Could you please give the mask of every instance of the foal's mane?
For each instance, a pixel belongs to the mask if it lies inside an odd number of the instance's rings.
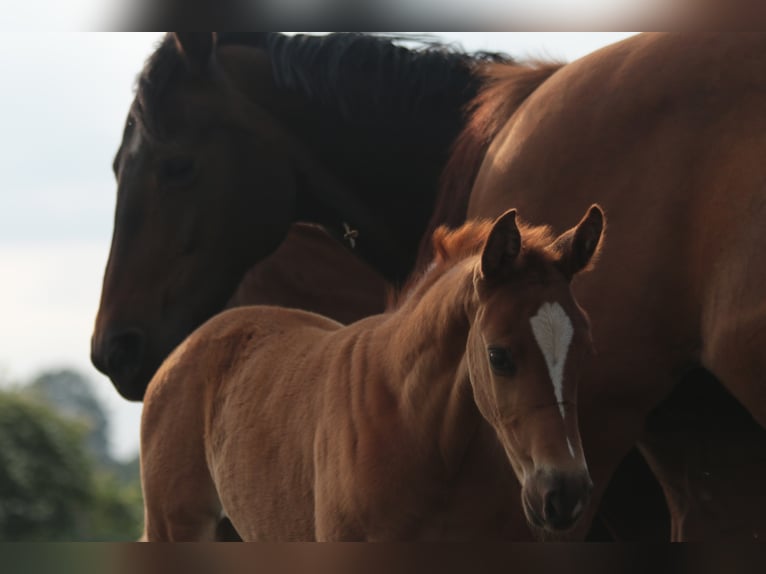
[[[243,45],[265,50],[271,62],[274,81],[278,87],[296,91],[328,113],[335,113],[344,121],[367,126],[371,124],[382,127],[401,126],[426,115],[438,118],[439,111],[461,103],[475,94],[482,82],[474,74],[476,65],[488,62],[511,62],[510,57],[498,53],[482,52],[471,55],[441,43],[397,36],[380,36],[358,33],[336,33],[324,36],[297,35],[291,36],[279,33],[219,33],[218,45]],[[161,95],[187,70],[171,35],[167,34],[147,61],[137,81],[137,108],[147,129],[162,134]],[[416,44],[412,49],[396,44],[397,39]]]
[[[442,224],[432,233],[432,247],[434,256],[430,265],[423,271],[414,275],[400,291],[390,291],[387,311],[396,310],[407,299],[420,296],[432,286],[441,277],[459,263],[466,259],[480,254],[493,227],[493,221],[488,219],[478,219],[469,221],[456,229]],[[517,219],[517,224],[522,240],[522,249],[515,266],[520,269],[541,269],[552,262],[557,255],[550,247],[556,237],[549,226],[537,226],[529,225]]]

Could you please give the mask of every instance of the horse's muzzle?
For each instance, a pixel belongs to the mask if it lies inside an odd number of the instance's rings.
[[[551,531],[565,531],[573,527],[589,503],[592,486],[592,482],[587,472],[567,473],[547,471],[538,472],[528,480],[522,494],[524,510],[528,520],[535,526]]]
[[[93,338],[91,348],[91,361],[96,368],[110,378],[120,393],[129,400],[140,400],[145,390],[145,385],[135,385],[135,379],[142,369],[146,341],[142,333],[136,329],[128,329],[117,332],[107,333],[101,338]]]

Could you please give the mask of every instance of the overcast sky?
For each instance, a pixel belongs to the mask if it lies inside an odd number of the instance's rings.
[[[89,341],[100,294],[101,281],[110,243],[116,186],[111,171],[112,158],[118,146],[127,109],[132,98],[134,78],[161,35],[154,33],[69,33],[37,34],[32,42],[28,34],[0,34],[0,127],[0,347],[0,380],[22,381],[47,368],[73,367],[88,375],[110,411],[113,428],[112,444],[118,456],[129,456],[137,451],[140,406],[121,399],[108,381],[89,364]],[[556,58],[570,61],[624,37],[630,33],[444,33],[443,38],[461,43],[467,50],[500,50],[517,57]]]

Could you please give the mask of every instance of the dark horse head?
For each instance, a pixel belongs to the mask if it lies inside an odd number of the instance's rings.
[[[294,221],[321,223],[331,234],[340,237],[346,225],[359,231],[356,252],[390,280],[399,281],[409,273],[434,208],[439,175],[463,120],[463,108],[476,92],[479,82],[471,68],[479,60],[435,46],[412,51],[383,38],[348,33],[320,38],[265,33],[222,35],[194,33],[167,35],[142,70],[113,168],[118,184],[114,231],[92,343],[92,361],[127,399],[140,400],[153,373],[171,350],[198,325],[222,309],[247,270],[275,250]]]

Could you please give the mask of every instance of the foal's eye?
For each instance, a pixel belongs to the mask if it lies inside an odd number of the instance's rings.
[[[195,167],[195,163],[194,158],[186,156],[179,156],[169,158],[161,162],[159,169],[159,179],[162,184],[179,184],[186,183],[194,173]]]
[[[508,349],[496,347],[492,347],[488,349],[488,355],[490,364],[494,371],[498,374],[509,376],[515,374],[516,367],[510,352]]]

